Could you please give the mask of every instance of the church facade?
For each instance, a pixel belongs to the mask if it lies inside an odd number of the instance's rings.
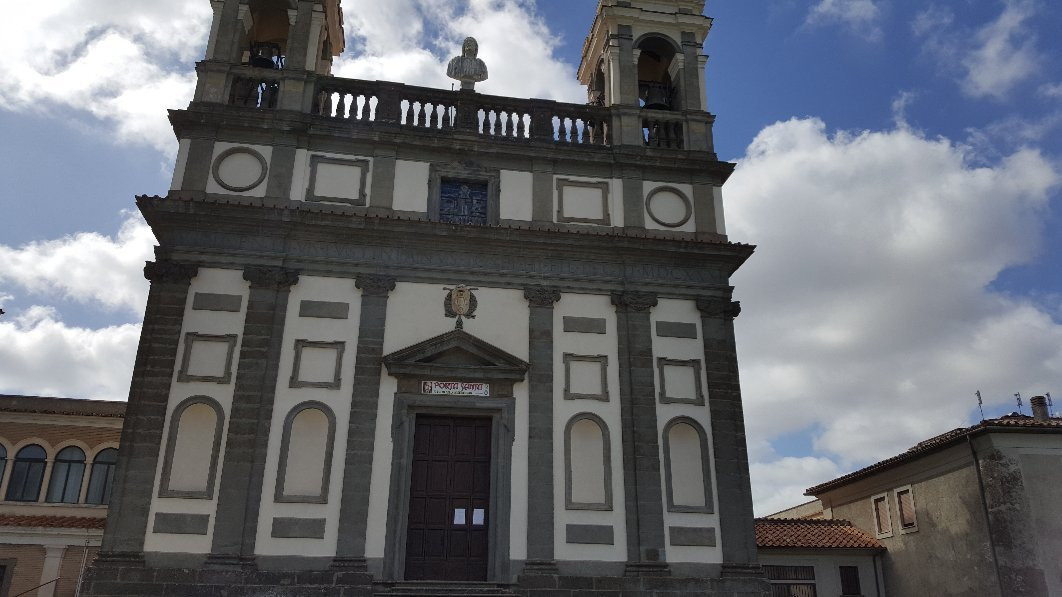
[[[711,25],[702,0],[601,0],[578,73],[589,93],[586,105],[485,95],[473,89],[488,73],[469,42],[451,70],[467,74],[459,91],[333,77],[330,62],[345,49],[340,0],[214,0],[214,22],[193,103],[169,113],[180,147],[170,193],[136,200],[160,245],[144,273],[152,284],[134,372],[110,511],[99,557],[83,584],[83,595],[203,594],[260,595],[576,594],[604,590],[673,595],[761,595],[766,589],[756,551],[733,322],[740,311],[728,280],[754,249],[726,238],[720,190],[734,166],[716,159],[705,95],[703,43]]]

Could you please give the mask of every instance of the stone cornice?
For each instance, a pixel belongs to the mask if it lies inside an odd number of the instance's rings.
[[[630,291],[624,292],[615,292],[611,294],[611,302],[615,306],[617,311],[640,312],[648,311],[659,303],[657,295],[653,293]]]
[[[559,290],[555,288],[542,286],[533,286],[524,289],[524,298],[529,301],[531,307],[551,307],[561,298],[561,294]]]
[[[696,301],[697,307],[704,317],[715,318],[735,319],[741,314],[741,306],[740,302],[717,298],[701,298]]]
[[[289,288],[298,283],[299,277],[299,272],[287,268],[268,266],[250,266],[245,268],[243,275],[244,279],[249,282],[252,288],[271,289],[281,290]]]
[[[143,272],[146,279],[152,282],[165,283],[179,283],[188,284],[198,273],[198,265],[183,263],[160,259],[154,262],[146,262]]]
[[[361,290],[364,295],[375,296],[386,296],[396,288],[396,278],[392,276],[369,274],[359,274],[355,280],[355,287]]]

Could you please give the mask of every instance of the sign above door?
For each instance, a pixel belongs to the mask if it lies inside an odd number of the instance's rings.
[[[421,393],[428,395],[475,396],[490,397],[490,384],[486,383],[477,383],[450,381],[421,381]]]

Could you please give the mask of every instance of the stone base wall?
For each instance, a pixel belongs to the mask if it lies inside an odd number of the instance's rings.
[[[383,597],[390,595],[465,595],[537,597],[768,597],[770,585],[760,577],[735,577],[711,579],[679,578],[666,576],[602,577],[547,575],[521,575],[513,585],[493,585],[488,588],[485,583],[473,583],[467,591],[458,586],[426,585],[419,591],[409,583],[375,583],[370,573],[339,571],[280,572],[249,570],[195,569],[153,569],[135,564],[104,563],[89,569],[80,594],[85,597],[130,597],[134,596],[203,597],[213,596],[234,597]]]

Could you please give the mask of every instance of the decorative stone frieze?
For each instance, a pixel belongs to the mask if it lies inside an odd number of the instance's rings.
[[[656,294],[644,292],[614,292],[611,296],[612,304],[616,307],[617,311],[644,312],[649,310],[658,304],[658,298]]]
[[[298,283],[299,277],[299,272],[286,268],[267,266],[251,266],[244,269],[243,278],[249,282],[252,288],[273,289],[277,290],[289,288]]]
[[[152,282],[169,283],[187,283],[198,274],[198,265],[182,263],[166,260],[159,260],[154,262],[146,262],[143,272],[146,279]]]
[[[560,300],[561,294],[559,290],[555,288],[542,286],[533,286],[524,289],[524,298],[529,301],[531,307],[552,307],[554,303]]]
[[[396,285],[396,279],[391,276],[372,274],[361,274],[356,277],[355,282],[355,287],[362,290],[363,294],[373,296],[385,296],[395,289]]]

